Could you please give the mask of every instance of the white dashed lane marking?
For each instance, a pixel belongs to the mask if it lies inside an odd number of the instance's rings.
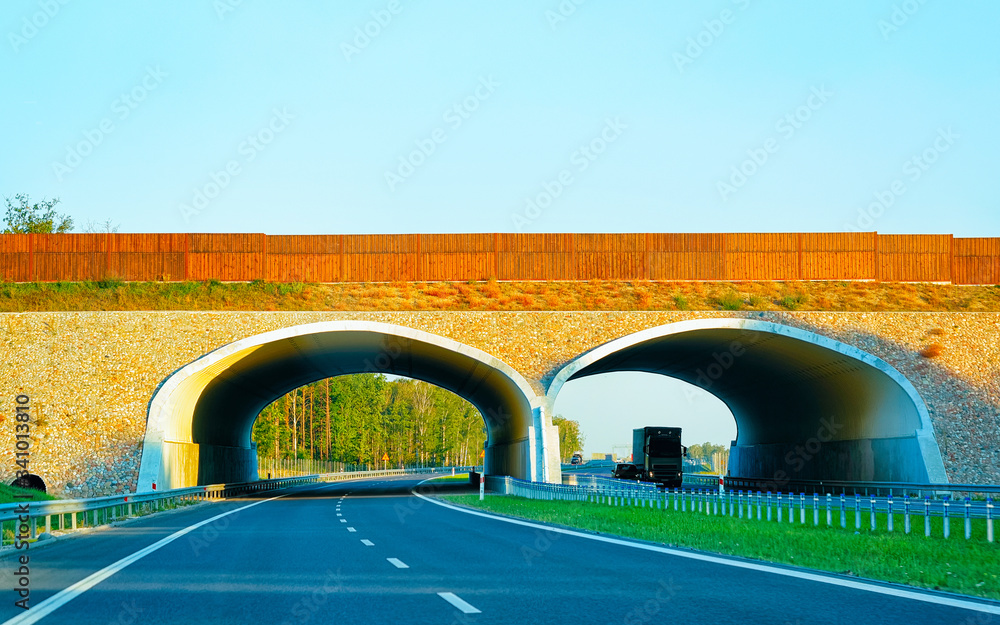
[[[449,592],[439,592],[438,595],[445,600],[464,613],[467,614],[481,613],[482,612],[453,593]]]
[[[374,543],[371,541],[367,539],[361,539],[361,541],[364,545],[369,546],[374,546]]]
[[[410,568],[404,563],[396,558],[387,558],[387,561],[394,565],[396,568],[403,569]]]
[[[349,532],[356,532],[356,529],[353,527],[348,527],[347,530]]]

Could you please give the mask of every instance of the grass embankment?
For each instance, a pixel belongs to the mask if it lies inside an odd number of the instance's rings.
[[[0,504],[21,503],[28,501],[52,500],[56,498],[43,492],[31,489],[25,489],[17,487],[0,484]],[[23,498],[26,494],[31,498]]]
[[[469,484],[469,473],[459,473],[453,476],[447,476],[432,478],[427,482],[436,484],[447,483],[460,483]]]
[[[971,287],[936,284],[899,284],[864,282],[624,282],[594,280],[587,282],[418,282],[316,284],[251,282],[247,283],[195,282],[126,282],[110,279],[96,282],[0,283],[0,311],[155,310],[339,310],[362,311],[460,310],[667,310],[738,310],[915,311],[1000,311],[1000,286]]]
[[[820,527],[812,526],[812,511],[807,509],[806,525],[798,525],[799,514],[796,508],[795,524],[751,520],[725,516],[707,516],[703,513],[630,507],[610,507],[605,504],[553,501],[540,501],[493,495],[480,502],[477,494],[442,497],[449,501],[508,515],[608,534],[716,553],[792,565],[879,580],[1000,600],[1000,544],[985,542],[985,521],[974,520],[972,540],[964,540],[963,519],[951,519],[951,539],[942,539],[941,519],[935,519],[931,538],[923,537],[923,517],[913,517],[912,534],[904,535],[902,514],[894,515],[895,533],[886,533],[886,514],[878,516],[878,530],[870,532],[869,515],[863,512],[861,533],[855,534],[853,510],[848,512],[846,530],[839,527],[839,511],[834,510],[833,527],[825,527],[825,511],[820,513]]]

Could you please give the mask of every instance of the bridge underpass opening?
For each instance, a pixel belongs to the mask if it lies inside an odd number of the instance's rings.
[[[682,427],[682,444],[688,447],[710,443],[728,448],[737,435],[736,423],[730,410],[718,397],[696,386],[673,377],[644,372],[618,371],[577,378],[563,385],[559,392],[552,410],[553,420],[560,417],[577,421],[584,438],[584,460],[603,459],[609,453],[626,460],[632,452],[632,432],[634,428],[649,426]],[[573,450],[561,447],[561,462],[568,463]],[[689,463],[695,464],[694,455],[690,454]],[[706,469],[719,470],[713,466]]]
[[[593,375],[621,371],[640,371],[670,376],[693,384],[717,396],[729,407],[737,424],[738,435],[729,456],[729,475],[770,481],[778,487],[793,480],[832,480],[948,483],[926,406],[909,381],[885,361],[857,348],[798,328],[749,319],[702,319],[656,327],[606,343],[566,365],[551,379],[546,398],[553,406],[564,383]]]
[[[334,321],[295,326],[261,334],[228,344],[184,366],[165,380],[150,401],[139,475],[138,492],[203,484],[257,480],[257,456],[251,441],[252,425],[263,407],[302,385],[326,378],[357,373],[382,373],[422,380],[448,390],[471,402],[483,415],[487,429],[485,472],[535,480],[558,477],[558,464],[553,468],[544,453],[547,439],[556,436],[540,400],[523,377],[496,357],[452,340],[410,328],[367,321]]]
[[[260,477],[287,477],[312,473],[449,466],[481,466],[486,434],[484,417],[475,406],[452,392],[420,380],[378,373],[364,373],[327,378],[296,389],[265,407],[254,421],[251,438],[256,447]]]

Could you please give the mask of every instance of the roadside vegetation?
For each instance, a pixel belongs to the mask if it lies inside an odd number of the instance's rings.
[[[628,282],[594,280],[586,282],[416,282],[319,284],[252,282],[127,282],[113,277],[93,282],[0,283],[0,311],[167,310],[223,310],[288,311],[313,310],[378,311],[451,310],[578,310],[671,311],[680,310],[763,311],[815,310],[838,311],[1000,311],[1000,286],[960,286],[941,284],[901,284],[866,282]]]
[[[895,533],[886,533],[886,514],[879,515],[877,532],[868,530],[868,516],[864,512],[861,532],[855,532],[853,511],[848,511],[847,530],[839,528],[839,512],[834,512],[833,527],[825,527],[825,517],[821,512],[820,527],[812,526],[811,513],[807,513],[806,525],[762,521],[638,507],[614,507],[604,504],[558,501],[539,501],[510,496],[490,495],[482,502],[474,495],[441,496],[452,502],[497,513],[595,532],[659,543],[665,545],[815,569],[859,577],[1000,600],[1000,544],[986,542],[983,520],[974,522],[972,540],[965,540],[960,519],[952,519],[952,538],[942,539],[941,519],[934,519],[931,538],[923,537],[923,517],[915,517],[912,534],[904,535],[902,514],[894,515]]]
[[[29,501],[54,500],[55,497],[34,489],[27,489],[0,484],[0,504],[16,503],[22,503]],[[30,498],[23,498],[24,494],[30,496]]]

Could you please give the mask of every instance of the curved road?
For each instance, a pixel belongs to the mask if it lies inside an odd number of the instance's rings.
[[[2,559],[7,600],[0,604],[0,621],[87,624],[209,623],[213,625],[259,623],[436,623],[589,623],[634,624],[697,620],[715,624],[738,623],[980,623],[998,619],[999,604],[970,600],[947,606],[918,598],[950,601],[949,596],[903,590],[899,597],[893,587],[872,585],[884,592],[827,583],[783,568],[779,575],[765,567],[731,567],[718,558],[694,559],[609,541],[463,512],[410,494],[423,477],[401,477],[296,487],[262,499],[235,499],[166,513],[30,549],[31,610],[17,609],[11,583],[15,564],[9,552]],[[202,525],[170,541],[158,542],[198,523]],[[121,561],[145,549],[147,554],[121,567]],[[102,579],[90,577],[103,570]]]

